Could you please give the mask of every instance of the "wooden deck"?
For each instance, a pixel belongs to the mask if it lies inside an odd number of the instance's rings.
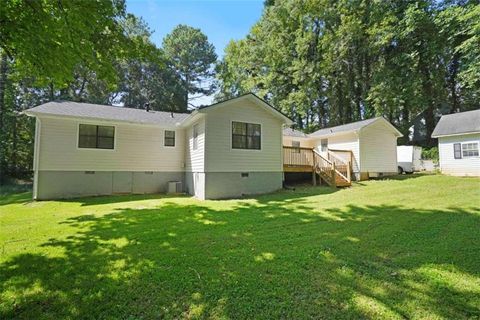
[[[351,159],[351,151],[337,150],[335,152],[330,149],[325,157],[312,148],[283,146],[283,150],[283,168],[284,172],[295,172],[299,173],[303,172],[312,174],[314,185],[316,182],[316,174],[322,180],[334,187],[343,187],[351,185]]]
[[[313,148],[295,147],[283,146],[284,159],[284,163],[283,167],[285,172],[313,172],[313,163],[314,165],[313,156]]]

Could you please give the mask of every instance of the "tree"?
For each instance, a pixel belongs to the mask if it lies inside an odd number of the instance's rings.
[[[183,89],[183,111],[187,110],[189,105],[188,101],[193,98],[199,98],[194,94],[207,95],[211,94],[215,91],[214,79],[215,71],[213,66],[217,58],[213,45],[208,42],[207,36],[202,33],[201,30],[185,25],[178,25],[173,31],[164,38],[163,47],[166,57],[174,71],[181,80]]]
[[[81,65],[95,72],[98,77],[111,79],[115,77],[114,60],[119,57],[124,57],[140,53],[134,41],[126,36],[120,21],[126,17],[124,0],[76,1],[49,0],[39,1],[21,1],[7,0],[2,2],[0,13],[0,59],[3,63],[7,58],[16,73],[33,78],[36,83],[63,86],[73,79],[74,71],[77,66]],[[8,77],[8,69],[2,67],[0,71],[0,115],[4,116],[7,112],[5,102],[4,84]],[[0,121],[0,141],[4,141],[4,121]],[[5,159],[3,142],[0,146],[0,160]],[[3,171],[0,171],[0,185],[3,182]],[[1,162],[0,170],[5,167],[5,163]]]
[[[50,0],[36,1],[23,1],[7,0],[2,2],[0,13],[0,59],[3,63],[0,69],[0,185],[4,179],[6,136],[5,124],[13,120],[11,111],[31,106],[16,104],[18,99],[11,99],[8,106],[5,99],[6,95],[4,91],[11,75],[15,74],[16,79],[30,79],[37,86],[50,88],[50,99],[60,96],[67,96],[72,93],[79,100],[84,99],[85,89],[92,79],[103,81],[111,89],[111,84],[116,81],[117,72],[115,62],[119,59],[135,56],[140,58],[148,53],[148,48],[143,46],[142,38],[128,36],[123,21],[133,17],[125,13],[125,4],[123,0],[77,1]],[[81,89],[73,88],[78,83]]]
[[[217,70],[220,91],[217,95],[217,99],[234,96],[252,90],[295,120],[297,127],[312,131],[318,128],[346,123],[376,116],[383,115],[404,133],[406,143],[412,122],[421,114],[426,122],[426,136],[430,145],[435,142],[430,136],[434,128],[438,112],[448,106],[452,112],[479,107],[478,103],[480,71],[478,59],[479,52],[480,8],[478,1],[456,0],[437,1],[433,0],[404,1],[340,0],[277,0],[264,2],[265,6],[262,16],[245,38],[229,43]]]

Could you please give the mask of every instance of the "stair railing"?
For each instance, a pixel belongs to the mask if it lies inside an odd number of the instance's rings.
[[[350,183],[351,181],[351,166],[350,161],[346,161],[331,151],[329,150],[327,154],[328,154],[328,158],[331,162],[335,164],[335,168],[337,173],[348,182]]]

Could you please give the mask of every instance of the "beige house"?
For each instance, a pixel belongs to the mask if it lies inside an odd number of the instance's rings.
[[[250,194],[270,192],[281,188],[283,179],[282,132],[283,125],[291,125],[292,121],[261,99],[251,93],[237,98],[198,109],[189,114],[163,112],[71,102],[50,102],[25,111],[27,115],[36,117],[34,168],[34,199],[68,198],[91,195],[106,195],[120,193],[148,193],[165,192],[169,181],[179,181],[184,191],[201,199],[210,199],[234,197]]]
[[[307,135],[297,130],[289,129],[283,129],[283,143],[285,147],[292,148],[292,153],[298,154],[300,150],[307,155],[311,148],[318,160],[328,164],[329,161],[336,164],[337,168],[341,168],[346,179],[348,174],[354,179],[361,180],[379,176],[396,174],[398,169],[397,162],[397,138],[402,137],[401,133],[383,117],[378,117],[343,125],[322,129]],[[295,171],[297,167],[292,163],[290,169],[285,167],[285,171]],[[348,182],[338,178],[336,182],[348,184]],[[343,167],[348,166],[348,171]],[[294,147],[300,147],[299,151]],[[317,165],[316,161],[313,165]]]
[[[438,138],[439,160],[440,170],[446,174],[458,176],[480,176],[480,158],[479,154],[480,134],[480,109],[448,115],[443,115],[432,133],[432,138]]]

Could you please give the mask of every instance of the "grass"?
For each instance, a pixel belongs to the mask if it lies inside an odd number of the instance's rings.
[[[338,191],[327,187],[303,188],[242,200],[218,201],[198,201],[187,197],[147,196],[113,196],[64,201],[30,202],[31,193],[8,193],[0,197],[0,318],[38,319],[85,318],[108,319],[195,318],[252,318],[405,319],[479,319],[480,313],[480,179],[458,178],[436,175],[412,175],[386,180],[357,183],[351,188]]]

